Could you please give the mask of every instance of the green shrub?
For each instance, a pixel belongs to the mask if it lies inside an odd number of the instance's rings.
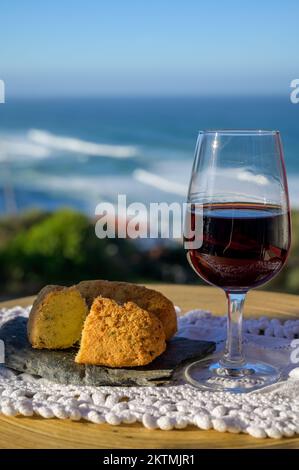
[[[46,283],[57,283],[70,284],[88,278],[108,277],[114,279],[129,276],[130,264],[118,258],[117,254],[120,249],[124,256],[132,251],[131,243],[125,240],[117,241],[122,247],[117,246],[108,239],[100,240],[96,238],[93,223],[85,216],[67,208],[41,218],[31,224],[19,224],[9,240],[2,244],[0,251],[0,278],[3,291],[9,294],[34,292]]]

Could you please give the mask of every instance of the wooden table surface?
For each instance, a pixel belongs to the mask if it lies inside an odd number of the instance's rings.
[[[66,420],[18,417],[12,418],[0,416],[0,448],[134,448],[230,448],[299,448],[299,437],[285,438],[279,440],[271,439],[255,439],[245,434],[238,434],[220,433],[212,430],[208,431],[203,431],[191,426],[182,430],[165,431],[157,430],[151,431],[144,428],[140,424],[115,426],[107,425],[100,425],[84,422],[74,422]],[[209,310],[216,314],[224,314],[226,307],[224,294],[215,288],[207,287],[168,285],[150,285],[168,296],[175,304],[180,306],[185,310],[198,307]],[[266,315],[282,318],[299,318],[299,296],[258,291],[253,291],[248,296],[245,312],[246,317]],[[29,305],[33,298],[29,297],[1,303],[0,307],[18,305]]]

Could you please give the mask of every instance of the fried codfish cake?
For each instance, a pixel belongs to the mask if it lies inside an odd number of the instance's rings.
[[[88,308],[84,299],[76,287],[67,288],[54,285],[49,285],[42,289],[33,304],[29,317],[27,328],[27,332],[29,341],[34,348],[41,349],[63,349],[71,347],[80,340],[83,324],[88,312]]]
[[[165,334],[161,321],[153,314],[141,308],[133,302],[127,302],[121,306],[115,301],[109,298],[97,297],[93,302],[90,312],[85,321],[83,329],[80,348],[78,353],[74,361],[81,364],[99,365],[113,367],[127,367],[142,366],[151,362],[166,350]]]
[[[115,300],[117,303],[122,304],[129,301],[133,302],[141,308],[150,312],[158,317],[162,324],[166,335],[166,340],[169,340],[177,332],[177,318],[173,303],[162,294],[156,291],[139,285],[123,282],[117,282],[102,280],[92,280],[88,281],[83,281],[76,285],[82,295],[90,308],[95,298],[99,296]]]

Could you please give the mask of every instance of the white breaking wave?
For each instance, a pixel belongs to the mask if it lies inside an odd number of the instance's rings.
[[[138,169],[133,172],[133,177],[138,181],[156,188],[162,191],[186,197],[188,187],[181,183],[171,181],[165,178],[142,169]]]
[[[30,129],[28,132],[28,139],[32,142],[43,146],[49,149],[66,151],[83,154],[90,156],[120,158],[128,158],[136,156],[138,152],[135,146],[104,144],[100,144],[66,136],[59,136],[46,131],[35,129]]]
[[[74,196],[84,200],[88,199],[92,202],[96,203],[102,200],[115,200],[118,194],[125,194],[134,197],[136,194],[136,188],[132,183],[130,175],[94,176],[74,176],[67,178],[62,175],[56,175],[40,174],[37,172],[31,172],[18,175],[14,175],[13,183],[18,187],[32,191],[45,191],[49,193],[64,194],[72,197]],[[3,177],[0,173],[0,186],[3,182]],[[139,189],[139,193],[142,197],[142,193]]]
[[[290,196],[291,208],[295,209],[299,209],[299,176],[297,175],[291,175],[288,179],[288,183]]]
[[[46,158],[50,155],[51,151],[47,148],[41,145],[34,144],[23,138],[19,137],[5,137],[1,136],[0,143],[0,161],[4,161],[14,159],[20,160],[24,157],[35,158]]]

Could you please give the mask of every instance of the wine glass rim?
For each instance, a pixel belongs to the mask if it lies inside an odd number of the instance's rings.
[[[199,135],[206,134],[215,134],[234,135],[279,135],[280,131],[279,130],[259,129],[204,129],[206,130],[201,130],[199,131]]]

